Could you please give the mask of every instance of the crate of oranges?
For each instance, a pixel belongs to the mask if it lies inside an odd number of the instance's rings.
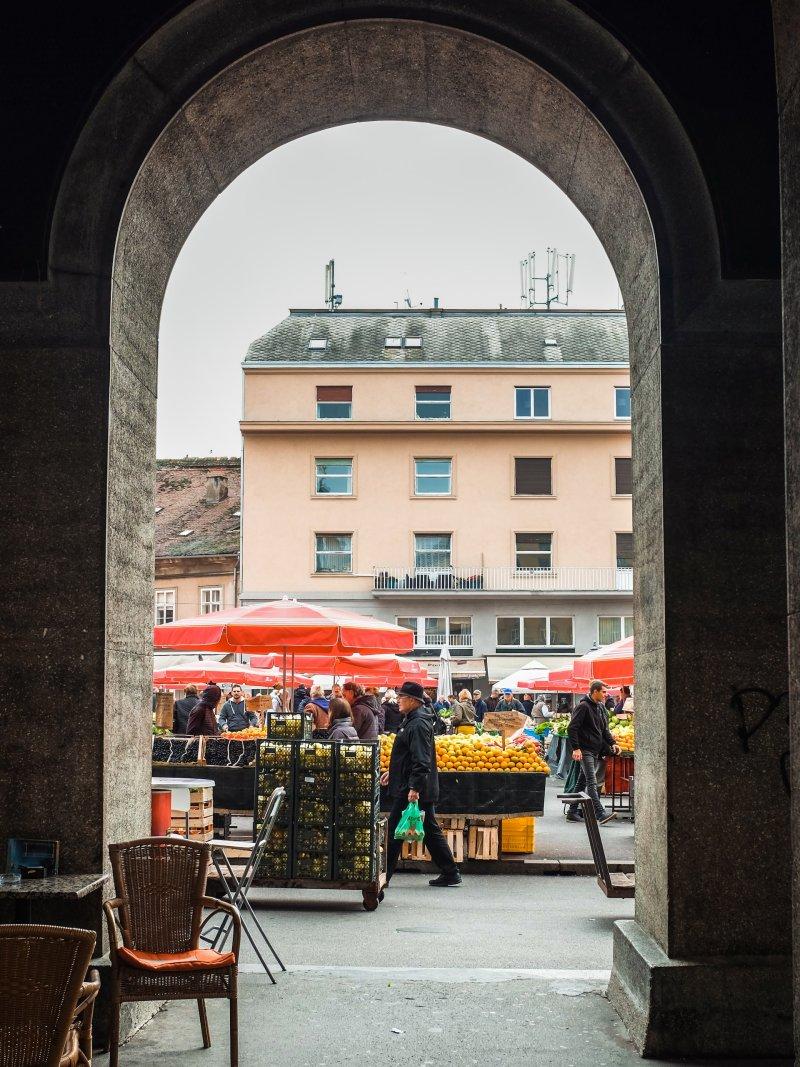
[[[524,773],[549,774],[549,768],[542,756],[540,746],[533,740],[525,740],[518,744],[510,744],[504,749],[500,740],[484,735],[446,735],[435,738],[438,770],[440,774],[461,772],[472,773]],[[394,742],[394,735],[383,735],[380,740],[380,762],[382,771],[388,770],[391,753]]]

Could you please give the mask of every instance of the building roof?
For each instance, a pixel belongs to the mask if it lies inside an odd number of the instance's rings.
[[[176,557],[222,555],[237,555],[239,551],[241,518],[240,460],[236,458],[215,457],[157,460],[155,496],[156,557]],[[206,499],[211,484],[211,497],[219,496],[227,490],[227,495],[220,499]],[[181,537],[183,530],[190,532]]]
[[[311,364],[418,365],[583,364],[628,364],[629,354],[626,314],[620,310],[462,310],[433,308],[429,309],[355,310],[297,309],[250,345],[243,366],[307,363]],[[420,347],[386,347],[386,337],[423,338]],[[309,349],[310,340],[327,339],[325,349]]]

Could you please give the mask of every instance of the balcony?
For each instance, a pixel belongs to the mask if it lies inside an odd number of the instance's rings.
[[[424,639],[415,641],[415,648],[419,649],[440,648],[446,646],[450,649],[471,649],[473,646],[473,639],[471,631],[470,633],[450,634],[448,638],[444,634],[438,633],[428,633],[424,635]]]
[[[586,595],[598,593],[631,594],[633,586],[633,570],[628,567],[594,567],[562,566],[551,568],[521,568],[505,566],[485,567],[427,567],[420,568],[398,567],[374,567],[373,572],[373,592],[377,595],[434,595],[438,594],[475,595],[498,594],[521,595],[533,593],[549,594]]]

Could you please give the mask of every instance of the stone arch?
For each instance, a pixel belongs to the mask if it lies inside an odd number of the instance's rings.
[[[719,332],[715,360],[730,329],[731,297],[722,277],[715,216],[705,182],[685,132],[654,83],[614,38],[565,0],[533,1],[521,27],[511,3],[498,3],[487,17],[479,4],[441,3],[435,21],[418,21],[422,10],[409,2],[405,19],[381,0],[343,22],[340,7],[322,5],[310,26],[299,2],[283,4],[281,13],[253,14],[244,3],[211,2],[191,5],[141,46],[110,86],[82,132],[61,184],[51,231],[50,287],[99,347],[110,343],[106,539],[106,703],[114,720],[122,723],[121,701],[139,708],[147,692],[152,586],[152,486],[158,321],[168,277],[183,242],[212,200],[247,166],[281,143],[326,127],[371,119],[410,119],[452,126],[495,140],[540,168],[569,195],[600,236],[618,276],[629,316],[634,403],[637,650],[641,699],[657,704],[679,677],[679,659],[692,634],[672,632],[674,652],[667,654],[664,636],[681,596],[671,538],[687,512],[674,492],[665,520],[663,482],[681,468],[681,445],[663,446],[661,412],[679,396],[679,382],[664,377],[665,345],[675,366],[691,375],[696,354],[687,338]],[[721,932],[693,927],[694,946],[681,923],[686,874],[674,858],[680,843],[662,824],[671,785],[667,774],[668,736],[666,717],[656,714],[642,734],[636,796],[639,814],[637,925],[649,940],[641,949],[628,939],[618,959],[644,959],[651,944],[671,957],[726,955]],[[105,841],[138,835],[146,826],[146,790],[122,801],[111,796],[104,784]],[[147,781],[146,739],[134,713],[105,753],[128,765],[133,785]],[[765,916],[754,952],[766,956],[783,918],[779,910]],[[645,1048],[652,1023],[646,998],[628,1014]],[[721,611],[721,570],[706,609],[713,621]],[[727,888],[731,903],[752,880],[744,869]],[[739,945],[748,923],[737,918],[724,934]],[[618,973],[618,1003],[624,1007],[630,964]],[[714,898],[711,861],[699,894]],[[783,666],[776,653],[768,668],[776,676]],[[685,831],[693,848],[700,839],[688,823]],[[778,827],[782,809],[777,801],[770,817]],[[708,685],[721,678],[716,661]],[[674,577],[668,595],[664,572]]]

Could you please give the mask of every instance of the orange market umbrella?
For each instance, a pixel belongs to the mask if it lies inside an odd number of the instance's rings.
[[[284,598],[279,601],[227,610],[155,626],[153,633],[155,649],[227,652],[262,653],[266,650],[280,650],[285,657],[288,653],[322,653],[345,656],[354,653],[403,653],[411,650],[415,638],[412,631],[387,622],[339,609],[304,603]]]
[[[222,663],[200,660],[153,670],[153,686],[171,689],[180,688],[190,683],[225,683],[261,687],[266,687],[282,683],[282,673],[278,670],[260,670],[243,664],[233,663]],[[311,684],[311,680],[294,674],[293,684]]]
[[[528,681],[522,680],[519,683],[520,688],[532,690],[539,692],[578,692],[586,688],[583,682],[577,682],[573,675],[573,667],[566,667],[551,670],[544,679]]]
[[[395,655],[362,655],[338,656],[302,655],[294,657],[295,668],[312,674],[321,674],[343,677],[368,676],[376,674],[382,677],[388,675],[399,681],[409,678],[416,680],[425,672],[422,666],[415,660]],[[281,653],[269,653],[268,655],[251,657],[251,666],[261,668],[283,668],[286,664],[286,659]]]
[[[634,637],[628,637],[587,653],[573,662],[573,674],[576,681],[585,685],[596,678],[610,686],[631,685],[634,680]]]

